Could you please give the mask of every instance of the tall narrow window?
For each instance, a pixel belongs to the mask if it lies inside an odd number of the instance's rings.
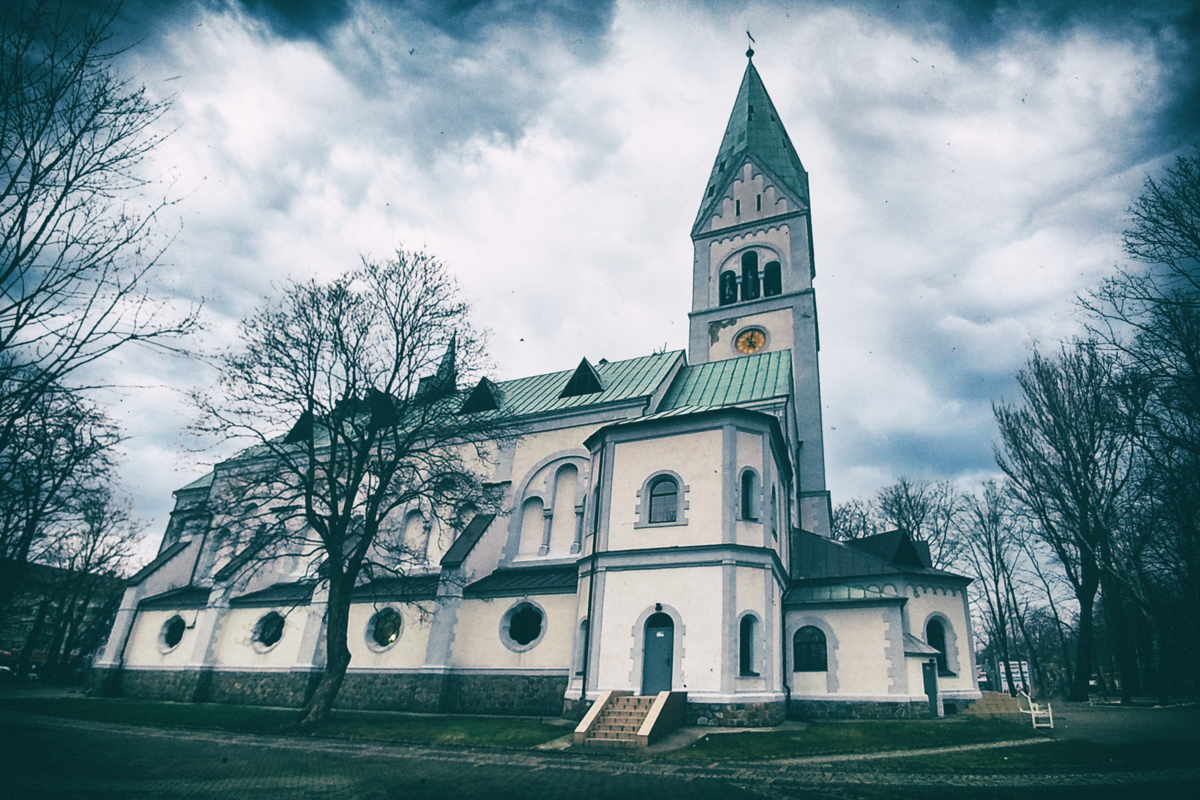
[[[719,304],[723,306],[735,303],[737,300],[737,277],[735,272],[730,270],[721,273],[719,280]]]
[[[674,479],[669,477],[661,477],[654,481],[650,489],[648,522],[652,524],[674,522],[678,519],[678,486]]]
[[[761,194],[757,194],[756,197],[756,211],[761,211],[762,207]]]
[[[926,633],[926,639],[929,645],[938,650],[937,660],[939,675],[946,676],[950,674],[948,667],[946,652],[946,637],[943,625],[940,621],[933,619],[927,624]]]
[[[824,632],[813,626],[805,626],[796,631],[793,642],[794,648],[794,663],[793,668],[795,672],[827,672],[827,661],[826,638]]]
[[[740,672],[741,676],[758,676],[754,668],[754,655],[756,632],[756,619],[748,614],[742,617],[740,625],[739,658]]]
[[[741,482],[741,517],[745,520],[753,520],[757,519],[755,494],[757,489],[754,470],[747,469],[742,473]]]
[[[741,261],[742,276],[741,297],[742,301],[757,299],[760,293],[759,278],[758,256],[756,252],[752,251],[743,254]]]
[[[740,215],[741,212],[740,207],[740,200],[736,200],[735,203],[735,215],[741,216]]]
[[[776,261],[771,261],[766,264],[764,268],[763,285],[763,292],[764,296],[769,297],[778,295],[782,293],[781,267],[780,262]]]

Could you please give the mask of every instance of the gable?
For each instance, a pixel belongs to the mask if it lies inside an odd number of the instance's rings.
[[[599,374],[586,358],[583,358],[559,396],[561,398],[573,397],[597,393],[603,391],[604,386]]]

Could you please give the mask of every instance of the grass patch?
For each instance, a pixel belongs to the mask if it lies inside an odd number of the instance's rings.
[[[1195,767],[1198,742],[1183,740],[1152,741],[1121,744],[1104,744],[1083,740],[1061,740],[1032,747],[1020,747],[986,751],[972,751],[931,756],[921,756],[890,759],[874,766],[883,769],[911,772],[1010,772],[1017,773],[1106,772],[1138,771]]]
[[[1002,720],[969,718],[960,722],[905,722],[811,723],[806,729],[748,733],[715,734],[707,736],[689,747],[672,754],[675,758],[691,760],[712,759],[753,760],[912,749],[950,746],[1040,737],[1030,727]]]
[[[0,700],[0,710],[91,721],[193,728],[267,734],[294,733],[299,714],[295,710],[216,704],[193,704],[114,699],[70,698],[14,698]],[[376,740],[417,744],[529,748],[569,733],[568,729],[534,720],[496,717],[452,717],[345,711],[339,711],[326,723],[310,734],[320,738]]]

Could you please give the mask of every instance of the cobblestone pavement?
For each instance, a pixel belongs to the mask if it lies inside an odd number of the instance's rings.
[[[662,760],[635,761],[584,754],[442,748],[278,737],[105,724],[0,713],[0,797],[62,800],[140,799],[291,798],[410,800],[433,798],[516,800],[567,798],[652,797],[656,800],[720,798],[839,798],[1016,796],[1044,798],[1127,797],[1139,791],[1155,798],[1192,798],[1200,784],[1200,769],[1131,773],[1064,775],[932,775],[892,773],[810,762],[684,764]]]

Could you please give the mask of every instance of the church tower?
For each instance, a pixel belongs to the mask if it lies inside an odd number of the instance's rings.
[[[818,365],[819,342],[813,281],[814,273],[808,176],[752,61],[753,50],[747,51],[750,58],[691,233],[694,244],[693,309],[689,316],[689,362],[699,364],[773,351],[791,350],[794,424],[798,443],[795,454],[800,528],[827,537],[831,529],[831,509],[825,479]]]

